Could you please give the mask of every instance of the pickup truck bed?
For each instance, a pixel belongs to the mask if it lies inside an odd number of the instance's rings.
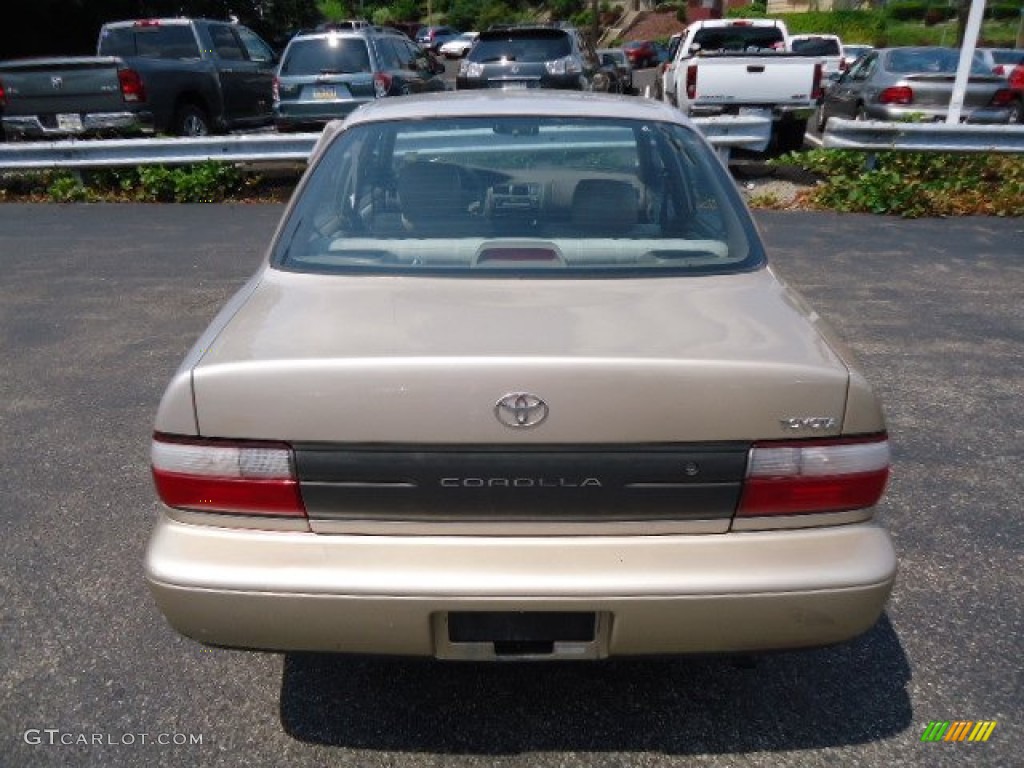
[[[12,137],[43,138],[84,135],[150,133],[154,130],[153,115],[145,101],[140,78],[117,57],[55,57],[0,62],[0,81],[5,95],[2,116],[4,132]]]

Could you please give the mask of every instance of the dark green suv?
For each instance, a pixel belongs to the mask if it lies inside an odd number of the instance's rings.
[[[360,105],[383,97],[445,90],[444,65],[399,31],[374,25],[352,30],[331,30],[295,36],[285,49],[274,83],[274,120],[279,132],[321,127],[331,120],[345,117]]]

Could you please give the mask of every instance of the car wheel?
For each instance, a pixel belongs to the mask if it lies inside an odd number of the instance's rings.
[[[1024,122],[1024,105],[1021,101],[1017,101],[1010,106],[1008,124],[1016,124]]]
[[[776,134],[777,148],[782,153],[799,151],[803,146],[807,125],[807,120],[792,120],[779,123]]]
[[[178,108],[175,114],[173,125],[173,134],[180,136],[208,136],[211,132],[209,119],[204,110],[195,104],[185,103]]]

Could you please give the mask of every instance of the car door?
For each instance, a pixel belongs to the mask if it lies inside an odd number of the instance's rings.
[[[253,116],[258,119],[270,119],[272,115],[272,86],[277,64],[277,58],[270,46],[261,38],[246,27],[238,26],[236,31],[252,67],[250,71],[251,77],[247,79],[247,90],[251,90],[253,101]]]
[[[859,103],[868,99],[865,93],[870,81],[870,76],[877,66],[877,54],[871,53],[861,58],[854,66],[838,79],[834,85],[830,88],[828,98],[829,102],[828,115],[833,116],[855,118]]]
[[[262,61],[252,61],[236,25],[226,24],[211,24],[209,32],[214,52],[217,58],[225,110],[225,118],[230,123],[244,123],[270,117],[270,85],[273,74],[273,55],[269,48],[256,54]]]

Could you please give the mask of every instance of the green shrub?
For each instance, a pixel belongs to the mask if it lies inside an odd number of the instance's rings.
[[[905,217],[975,215],[1024,216],[1024,158],[1015,155],[916,153],[888,152],[877,154],[873,169],[867,169],[867,154],[858,151],[818,149],[807,153],[791,154],[771,162],[775,164],[797,165],[821,177],[823,182],[808,192],[804,201],[818,207],[836,211],[899,215]]]
[[[95,193],[85,185],[81,177],[71,172],[60,172],[53,177],[47,189],[47,194],[53,202],[86,202],[96,199]]]
[[[922,0],[900,0],[896,2],[889,3],[886,7],[886,13],[890,18],[900,21],[923,21],[930,4]]]

